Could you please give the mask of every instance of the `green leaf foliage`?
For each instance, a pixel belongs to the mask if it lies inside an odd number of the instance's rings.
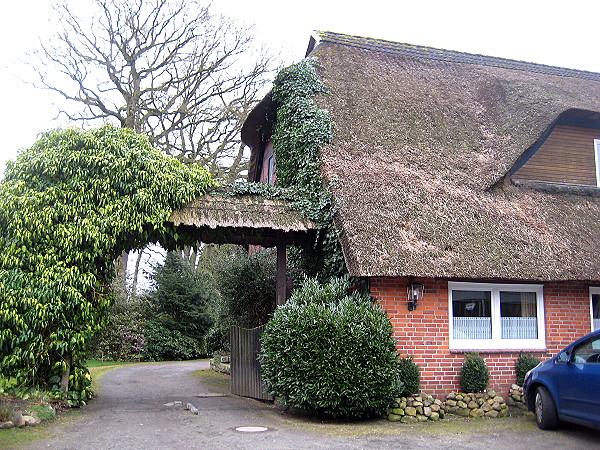
[[[356,292],[348,293],[350,285],[347,280],[334,280],[329,284],[321,285],[313,279],[307,279],[284,306],[278,308],[261,337],[262,351],[260,356],[263,377],[272,395],[278,397],[283,404],[316,412],[335,417],[360,418],[382,413],[400,389],[395,343],[392,335],[392,326],[386,313],[366,294]]]
[[[464,361],[460,373],[459,384],[463,392],[470,393],[482,392],[487,388],[489,380],[489,370],[483,358],[478,353],[474,352],[472,353],[466,353]]]
[[[197,343],[203,343],[206,334],[212,324],[213,320],[209,310],[211,304],[218,295],[212,283],[212,279],[205,271],[200,271],[189,261],[183,258],[180,252],[168,252],[164,263],[156,267],[153,278],[156,289],[148,295],[148,301],[152,335],[147,339],[145,351],[150,359],[156,361],[178,359],[185,359],[193,353],[193,358],[204,355],[205,351],[204,346]],[[173,346],[165,347],[160,339],[153,339],[158,333],[153,330],[164,329],[165,336],[177,332],[179,337],[173,343],[182,342],[185,348],[178,352]],[[188,348],[191,341],[196,342],[196,352],[191,352]],[[167,348],[167,354],[161,354],[161,348]],[[155,343],[160,345],[156,348],[152,347]]]
[[[276,264],[275,255],[269,251],[263,251],[255,254],[249,255],[247,250],[242,247],[237,247],[228,253],[217,255],[211,262],[211,266],[220,295],[213,304],[214,325],[207,337],[207,345],[209,353],[218,350],[229,351],[229,329],[231,325],[235,325],[246,328],[254,328],[266,324],[275,309],[276,301],[276,275],[275,268]]]
[[[400,395],[407,396],[418,394],[420,390],[420,367],[414,362],[412,354],[406,358],[398,358],[398,366],[400,379],[403,385],[403,389]]]
[[[522,386],[524,382],[525,376],[527,372],[535,367],[540,364],[541,360],[533,355],[521,353],[518,358],[515,365],[516,377],[516,385]]]
[[[302,61],[279,72],[274,82],[272,93],[273,100],[278,104],[276,121],[272,138],[277,158],[276,180],[277,186],[296,189],[294,207],[302,211],[306,217],[314,221],[320,229],[319,236],[312,247],[291,249],[290,255],[295,259],[298,266],[311,276],[317,276],[322,280],[346,274],[346,269],[340,245],[332,223],[335,210],[330,192],[324,188],[319,168],[319,149],[333,139],[333,125],[327,111],[319,108],[312,99],[314,95],[325,91],[324,85],[318,79],[315,68],[315,59],[307,58]]]
[[[14,162],[8,164],[4,179],[0,185],[0,280],[0,376],[17,378],[20,383],[58,389],[63,372],[69,372],[69,399],[74,405],[88,399],[89,376],[84,362],[86,343],[101,326],[105,312],[110,304],[106,289],[113,274],[113,260],[123,252],[158,240],[168,247],[177,244],[176,233],[164,224],[171,212],[203,192],[211,182],[210,175],[202,168],[188,167],[152,148],[147,139],[129,130],[107,126],[83,132],[72,129],[46,132],[30,149],[23,151]]]

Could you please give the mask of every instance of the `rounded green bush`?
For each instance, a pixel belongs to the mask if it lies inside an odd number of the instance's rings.
[[[296,291],[285,305],[277,309],[261,337],[262,349],[260,357],[263,377],[272,395],[279,398],[282,404],[335,417],[355,418],[372,416],[383,412],[393,397],[401,391],[395,346],[391,324],[387,315],[368,295],[355,292],[348,294],[349,282],[344,279],[334,279],[331,283],[321,284],[310,278]]]
[[[526,354],[520,354],[517,360],[515,365],[516,377],[516,384],[522,387],[524,380],[525,376],[527,372],[537,366],[541,362],[540,359],[532,355]]]
[[[460,374],[460,379],[459,383],[462,391],[466,393],[481,392],[487,388],[489,380],[489,371],[483,358],[475,352],[473,353],[466,353],[462,368]]]
[[[420,389],[420,368],[413,360],[413,356],[411,354],[406,358],[398,358],[398,367],[400,380],[403,385],[403,389],[400,395],[407,396],[419,393]]]

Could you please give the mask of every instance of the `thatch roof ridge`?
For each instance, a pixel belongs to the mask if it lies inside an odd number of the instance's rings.
[[[391,41],[324,31],[316,31],[314,35],[318,37],[317,46],[319,42],[327,42],[381,52],[400,54],[433,60],[480,65],[558,76],[579,78],[600,81],[600,73],[548,65],[504,58],[437,48],[412,44],[400,43]]]

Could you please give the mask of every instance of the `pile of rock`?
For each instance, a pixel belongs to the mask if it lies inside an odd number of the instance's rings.
[[[448,395],[445,404],[445,412],[463,416],[478,417],[503,417],[507,415],[508,407],[503,397],[499,395],[493,389],[482,393],[452,393]]]
[[[517,385],[518,384],[513,384],[510,390],[509,395],[506,401],[507,405],[510,407],[516,408],[522,411],[529,411],[525,403],[523,389],[522,387]]]
[[[0,429],[18,428],[22,428],[26,426],[33,426],[38,424],[42,421],[34,414],[29,415],[28,413],[14,412],[10,420],[4,422],[0,422]]]
[[[210,361],[210,366],[212,370],[223,373],[230,374],[230,355],[223,355],[215,354]]]
[[[392,407],[387,412],[387,418],[391,421],[399,421],[403,423],[413,423],[431,420],[434,421],[444,417],[444,407],[443,402],[428,395],[401,397],[394,400]]]

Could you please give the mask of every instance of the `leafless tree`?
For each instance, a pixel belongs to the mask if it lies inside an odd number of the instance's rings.
[[[250,29],[237,27],[229,18],[212,15],[208,7],[193,0],[88,0],[83,3],[65,2],[55,7],[58,18],[54,38],[42,44],[29,60],[37,73],[38,85],[56,92],[77,105],[71,111],[63,107],[60,112],[72,120],[83,121],[101,120],[116,123],[147,135],[156,147],[186,162],[202,164],[224,181],[238,180],[247,166],[239,136],[239,131],[244,118],[263,93],[265,83],[274,68],[274,58],[263,48],[256,48]]]

